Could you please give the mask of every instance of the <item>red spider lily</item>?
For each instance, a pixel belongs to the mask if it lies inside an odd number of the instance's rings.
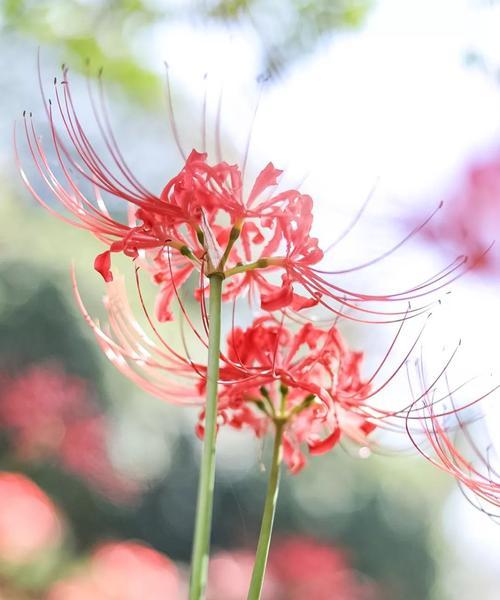
[[[140,543],[127,541],[128,542],[109,542],[101,545],[93,553],[87,568],[56,583],[48,593],[47,600],[87,600],[91,598],[97,600],[139,600],[146,598],[153,600],[168,598],[173,600],[181,597],[179,575],[175,566],[167,557]]]
[[[415,392],[415,383],[407,379],[407,402],[403,399],[398,408],[388,409],[381,404],[384,391],[399,378],[405,377],[423,330],[414,340],[396,366],[388,369],[389,358],[402,334],[404,322],[400,324],[382,360],[368,378],[361,375],[363,353],[349,350],[337,327],[323,330],[309,322],[294,332],[272,316],[259,316],[246,330],[233,326],[227,337],[227,351],[221,355],[219,386],[219,425],[227,425],[237,429],[248,428],[261,438],[279,421],[285,422],[284,456],[290,470],[296,474],[305,464],[304,445],[312,456],[329,452],[344,438],[376,450],[380,444],[373,439],[374,430],[405,434],[423,455],[436,465],[454,475],[465,487],[491,503],[500,506],[500,480],[493,468],[494,460],[492,450],[482,454],[475,446],[476,461],[481,463],[479,467],[465,460],[453,438],[456,431],[462,429],[470,445],[474,442],[468,427],[473,424],[469,413],[485,398],[498,390],[498,385],[481,395],[458,402],[458,395],[467,389],[465,384],[449,387],[447,373],[458,351],[458,345],[430,381],[426,381],[421,365],[417,368],[419,392]],[[174,348],[160,334],[147,314],[156,341],[147,335],[130,310],[122,281],[118,279],[108,284],[106,302],[109,326],[104,329],[89,316],[77,292],[80,307],[103,351],[118,369],[147,392],[167,401],[187,405],[203,405],[207,367]],[[197,429],[199,436],[203,435],[204,412],[202,408]]]
[[[49,550],[56,547],[62,540],[62,524],[57,510],[53,503],[39,487],[24,475],[18,473],[0,472],[0,561],[5,561],[17,563],[25,563],[41,556]]]
[[[305,443],[313,455],[322,454],[332,449],[344,434],[364,445],[367,435],[377,426],[358,410],[370,390],[370,385],[361,380],[360,367],[362,353],[349,351],[338,330],[334,328],[325,331],[307,323],[295,334],[272,317],[265,316],[255,320],[245,331],[235,327],[228,338],[228,357],[232,364],[223,365],[220,373],[221,381],[231,382],[221,387],[219,409],[224,421],[236,428],[246,425],[252,427],[259,437],[275,419],[283,419],[288,423],[284,436],[285,459],[292,472],[297,472],[304,464],[304,457],[299,447]]]
[[[24,116],[25,134],[36,171],[51,195],[61,203],[65,210],[62,214],[51,207],[21,168],[23,179],[35,198],[50,211],[77,227],[88,230],[106,245],[107,249],[95,258],[95,267],[108,282],[112,280],[111,254],[119,252],[136,259],[152,273],[154,281],[160,286],[157,314],[163,322],[172,318],[170,304],[178,289],[196,269],[204,276],[214,272],[222,272],[228,281],[223,295],[226,301],[245,294],[260,297],[261,309],[272,311],[288,308],[295,311],[319,304],[339,315],[347,309],[349,318],[373,322],[401,319],[407,313],[403,310],[382,311],[375,308],[378,302],[405,302],[438,291],[462,272],[467,258],[460,257],[440,273],[406,290],[396,293],[369,294],[347,290],[338,281],[342,274],[367,267],[382,259],[400,246],[351,269],[330,271],[320,268],[324,253],[311,233],[313,202],[310,196],[293,189],[274,191],[282,172],[270,163],[260,172],[248,194],[244,194],[243,181],[244,169],[218,159],[216,164],[210,163],[206,152],[190,151],[179,174],[170,179],[159,195],[148,191],[132,173],[116,143],[109,121],[100,83],[101,109],[91,92],[92,107],[111,161],[110,165],[100,156],[86,134],[75,107],[69,83],[68,72],[64,66],[61,84],[54,80],[54,103],[44,101],[51,131],[51,141],[59,166],[59,173],[55,172],[30,116]],[[105,198],[118,200],[129,213],[128,223],[117,219],[106,208]],[[59,114],[66,142],[56,123],[55,111]],[[418,315],[424,307],[415,307],[409,313]],[[403,241],[427,224],[428,218]],[[178,132],[172,117],[174,136]],[[83,190],[85,181],[90,191]]]
[[[136,484],[117,473],[110,460],[107,447],[107,425],[104,416],[97,411],[86,382],[75,375],[69,375],[54,365],[35,365],[13,377],[2,374],[0,381],[0,424],[8,433],[16,455],[23,460],[41,460],[56,457],[63,466],[88,482],[95,488],[113,500],[119,501],[130,500],[138,490]]]

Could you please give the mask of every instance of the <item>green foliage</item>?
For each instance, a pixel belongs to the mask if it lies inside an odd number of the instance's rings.
[[[26,263],[1,264],[0,271],[0,364],[3,369],[13,370],[25,368],[29,365],[41,362],[52,361],[63,364],[67,371],[87,378],[95,384],[100,380],[100,363],[96,347],[84,336],[69,307],[68,302],[56,285],[51,280],[52,274],[45,269],[40,269]]]
[[[0,5],[4,22],[4,27],[34,39],[44,46],[49,45],[58,47],[65,61],[80,70],[86,70],[89,63],[95,72],[104,64],[106,71],[106,80],[119,84],[130,97],[144,105],[151,107],[158,103],[162,92],[162,87],[157,75],[142,66],[132,52],[131,42],[135,37],[157,21],[163,14],[152,10],[138,0],[116,0],[109,2],[84,3],[77,0],[56,1],[52,0],[5,0]]]
[[[233,19],[240,16],[250,9],[252,5],[252,0],[222,0],[214,5],[213,7],[208,9],[208,14],[213,17],[218,18]]]

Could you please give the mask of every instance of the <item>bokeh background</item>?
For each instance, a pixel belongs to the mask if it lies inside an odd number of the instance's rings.
[[[374,272],[360,272],[355,282],[369,287],[439,270],[460,253],[476,258],[476,268],[458,282],[438,310],[423,351],[432,364],[462,338],[458,375],[498,377],[500,243],[483,255],[500,231],[500,4],[484,0],[278,0],[206,0],[4,0],[0,2],[0,599],[46,598],[50,600],[183,598],[190,551],[200,443],[192,432],[196,412],[165,405],[132,387],[99,353],[73,301],[69,271],[73,261],[82,294],[92,314],[99,314],[104,285],[91,266],[100,244],[51,217],[33,201],[19,177],[13,150],[13,126],[22,127],[22,110],[32,111],[42,135],[48,136],[38,85],[37,54],[40,50],[41,78],[48,91],[63,62],[69,65],[79,112],[91,138],[99,135],[88,104],[86,80],[94,81],[101,66],[112,120],[120,145],[134,171],[158,191],[182,166],[169,126],[164,61],[169,65],[174,111],[184,148],[200,144],[203,97],[207,93],[211,144],[218,127],[225,156],[236,161],[252,131],[248,170],[254,173],[270,160],[286,170],[286,177],[315,198],[316,230],[324,248],[346,228],[369,194],[373,195],[361,220],[330,257],[337,267],[362,262],[391,247],[444,200],[444,206],[425,229]],[[348,447],[312,460],[300,475],[284,475],[266,592],[267,600],[468,600],[472,597],[494,600],[500,597],[500,531],[494,521],[472,507],[451,479],[415,457],[403,442],[383,455],[360,455]],[[242,432],[220,432],[210,590],[210,600],[236,600],[244,598],[264,493],[267,445]],[[344,332],[356,346],[380,352],[390,333],[348,326]],[[486,423],[494,442],[500,438],[500,414],[494,394],[486,405]],[[29,165],[30,155],[21,143],[21,160]],[[216,107],[223,89],[220,123]]]

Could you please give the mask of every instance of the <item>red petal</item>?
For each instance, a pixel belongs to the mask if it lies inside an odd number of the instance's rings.
[[[248,198],[248,206],[250,206],[259,195],[268,187],[276,185],[278,177],[282,174],[283,171],[275,168],[271,162],[266,165],[266,166],[259,174],[256,179]]]
[[[195,426],[195,433],[198,438],[203,441],[204,439],[205,431],[205,427],[199,421]]]
[[[313,442],[308,443],[309,449],[310,454],[314,456],[323,454],[331,450],[339,441],[341,436],[341,432],[340,428],[336,428],[327,438]]]
[[[286,436],[283,439],[283,450],[284,460],[290,470],[291,473],[295,475],[301,471],[305,465],[306,461],[304,456],[299,447],[294,446],[288,439]]]
[[[263,310],[270,311],[278,310],[292,304],[294,294],[291,286],[286,284],[281,287],[269,285],[269,288],[273,290],[270,293],[261,295],[261,307]]]
[[[155,308],[155,312],[156,316],[160,322],[173,321],[173,315],[170,309],[171,304],[177,293],[177,289],[181,287],[189,277],[195,267],[190,262],[188,264],[174,273],[173,277],[165,278],[156,299]]]
[[[94,263],[94,269],[101,274],[105,281],[105,282],[109,282],[113,281],[113,276],[111,270],[111,252],[108,250],[96,256]]]
[[[317,305],[319,301],[319,297],[315,297],[307,298],[300,295],[293,293],[293,299],[291,303],[291,308],[296,311],[302,310],[303,309],[312,307]]]
[[[368,421],[366,421],[360,426],[361,431],[367,435],[369,434],[376,429],[376,425],[375,424]]]
[[[201,153],[193,149],[189,155],[186,161],[186,166],[188,166],[192,164],[192,163],[201,162],[205,162],[207,158],[207,153]]]

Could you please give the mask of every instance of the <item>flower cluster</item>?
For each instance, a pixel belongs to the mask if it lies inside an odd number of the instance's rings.
[[[279,189],[281,171],[268,162],[247,191],[244,181],[244,168],[223,161],[219,155],[213,163],[205,151],[191,150],[180,171],[169,180],[158,195],[147,190],[128,167],[115,140],[105,107],[91,103],[112,163],[108,165],[88,139],[74,105],[66,67],[61,84],[54,82],[55,103],[45,102],[59,173],[54,170],[30,117],[24,117],[26,139],[38,174],[63,209],[61,214],[48,203],[22,169],[26,184],[39,202],[67,222],[93,233],[105,246],[93,265],[107,283],[106,305],[109,327],[101,327],[87,312],[75,285],[78,302],[103,351],[119,370],[146,391],[173,403],[202,406],[196,432],[215,444],[215,416],[219,425],[250,428],[258,437],[273,429],[283,435],[284,458],[292,472],[297,472],[305,465],[304,448],[314,455],[329,451],[344,437],[371,447],[371,434],[378,427],[406,433],[424,455],[488,501],[500,506],[500,480],[494,472],[475,469],[455,448],[447,421],[450,414],[460,414],[477,401],[455,405],[453,389],[436,398],[435,385],[442,379],[447,366],[427,385],[422,377],[419,392],[409,389],[409,400],[399,409],[381,409],[372,400],[404,370],[420,337],[409,344],[409,351],[390,374],[379,380],[406,319],[425,313],[429,304],[420,304],[421,299],[440,290],[465,271],[467,258],[462,255],[437,274],[400,292],[373,294],[349,290],[340,284],[342,274],[370,266],[390,254],[391,250],[348,270],[330,271],[324,265],[325,254],[313,232],[313,199],[295,189]],[[367,378],[362,375],[363,353],[349,349],[337,326],[340,317],[368,323],[400,322],[395,338],[372,375]],[[206,305],[207,290],[215,279],[221,285],[223,302],[232,303],[234,316],[237,299],[258,300],[259,313],[246,330],[236,325],[234,317],[225,346],[219,353],[218,329]],[[172,320],[174,301],[209,356],[215,347],[216,369],[209,370],[206,361],[197,361],[185,346],[180,349],[161,333],[159,323]],[[134,260],[139,298],[154,340],[145,332],[130,310],[123,282],[114,272],[112,257],[119,252]],[[196,328],[181,294],[189,278],[197,281],[196,297],[203,329]],[[156,322],[145,303],[138,271],[146,271],[156,286]],[[330,311],[334,317],[322,328],[301,311],[314,308]],[[127,210],[128,219],[120,219],[106,207],[110,199]],[[204,393],[211,388],[211,402],[204,406]],[[56,123],[56,112],[63,123],[62,134]],[[421,230],[420,224],[404,240]],[[209,450],[207,464],[215,454]]]

